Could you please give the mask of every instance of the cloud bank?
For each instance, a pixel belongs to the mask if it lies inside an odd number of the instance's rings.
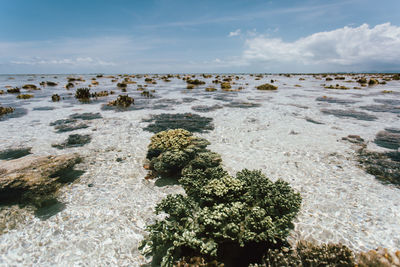
[[[374,68],[378,68],[382,70],[400,69],[400,28],[389,23],[384,23],[371,28],[366,24],[356,27],[347,27],[325,32],[320,32],[304,37],[292,42],[286,42],[279,38],[269,38],[261,35],[245,41],[246,48],[242,56],[244,64],[263,66],[272,70],[276,69],[289,72],[304,67],[304,71],[355,71],[374,70]],[[285,66],[287,70],[281,70]]]

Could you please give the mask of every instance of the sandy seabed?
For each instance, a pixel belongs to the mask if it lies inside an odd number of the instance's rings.
[[[143,166],[151,134],[142,129],[150,123],[141,121],[152,114],[189,112],[213,118],[214,130],[198,134],[211,142],[209,148],[222,156],[224,166],[232,174],[242,169],[260,169],[272,180],[283,179],[302,195],[303,202],[290,237],[291,242],[302,239],[324,242],[341,242],[356,251],[365,251],[382,246],[393,250],[400,248],[400,189],[394,185],[384,184],[358,167],[354,145],[341,139],[351,134],[359,135],[367,141],[369,150],[384,151],[373,143],[376,133],[388,127],[399,127],[399,114],[392,112],[374,112],[362,110],[361,106],[377,104],[375,99],[399,99],[399,94],[382,94],[382,90],[400,91],[400,81],[390,81],[385,85],[346,90],[325,89],[321,84],[341,84],[352,87],[359,84],[340,81],[327,82],[311,75],[291,76],[266,75],[259,81],[248,75],[240,75],[236,85],[245,87],[239,92],[221,92],[207,92],[203,89],[215,78],[203,79],[207,84],[188,91],[184,82],[175,78],[169,83],[157,79],[157,84],[149,85],[149,89],[156,89],[156,98],[148,100],[140,96],[135,84],[128,85],[128,94],[135,98],[135,105],[140,108],[119,112],[100,108],[108,101],[115,98],[121,92],[108,78],[98,78],[100,84],[91,90],[115,90],[117,94],[89,104],[79,104],[64,87],[67,75],[45,76],[0,76],[0,89],[7,85],[15,86],[49,80],[60,83],[55,87],[47,87],[33,93],[35,97],[28,100],[18,100],[11,94],[0,95],[0,103],[4,106],[11,105],[28,114],[19,117],[0,120],[0,150],[17,147],[31,147],[34,155],[50,155],[77,152],[85,159],[77,168],[86,171],[76,182],[62,188],[58,200],[65,205],[64,209],[49,218],[40,218],[29,210],[19,210],[25,216],[19,225],[0,236],[0,266],[73,266],[78,265],[101,266],[137,266],[150,262],[141,255],[137,248],[145,233],[145,226],[155,220],[154,207],[166,194],[184,192],[178,185],[157,187],[154,180],[145,180],[146,172]],[[88,121],[89,128],[58,134],[49,124],[55,120],[67,118],[71,113],[100,112],[103,118]],[[70,133],[90,134],[93,140],[83,147],[58,150],[50,145],[65,140]],[[377,116],[376,120],[369,121],[323,114],[322,109],[356,110]],[[255,86],[272,80],[280,88],[275,92],[255,90]],[[191,107],[199,105],[219,105],[224,107],[205,113],[195,112]],[[347,103],[331,103],[315,100],[323,95],[353,102]],[[249,108],[236,108],[223,105],[246,102],[261,105]],[[86,87],[94,75],[83,75],[85,81],[76,87]],[[52,103],[50,98],[55,92],[65,99]],[[164,103],[159,109],[151,108],[157,103]],[[144,78],[134,79],[139,84],[144,84]],[[37,110],[38,107],[46,107],[53,110]],[[322,124],[309,122],[309,118]],[[19,209],[14,206],[2,209]]]

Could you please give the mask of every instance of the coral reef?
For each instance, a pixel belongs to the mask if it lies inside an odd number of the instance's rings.
[[[164,213],[169,215],[162,220],[158,220],[147,228],[149,235],[142,243],[140,248],[144,254],[153,256],[153,264],[161,264],[161,266],[170,266],[183,257],[202,257],[209,261],[218,261],[230,266],[245,266],[250,263],[259,261],[264,251],[268,248],[278,247],[284,243],[289,231],[293,227],[292,222],[300,207],[301,199],[300,195],[294,192],[286,182],[279,180],[274,183],[259,171],[241,170],[234,178],[222,169],[220,156],[206,149],[208,142],[204,139],[195,138],[190,132],[180,129],[176,129],[158,133],[153,137],[149,146],[148,157],[151,161],[150,170],[157,168],[178,173],[179,181],[185,190],[186,195],[169,195],[156,206],[156,214]]]

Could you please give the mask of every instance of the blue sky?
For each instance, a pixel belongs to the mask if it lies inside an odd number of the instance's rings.
[[[367,0],[307,0],[291,1],[287,0],[265,1],[258,0],[238,1],[218,1],[196,0],[177,1],[169,0],[145,1],[99,0],[95,1],[13,0],[0,0],[0,73],[134,73],[225,72],[318,72],[341,71],[400,71],[400,0],[371,1]]]

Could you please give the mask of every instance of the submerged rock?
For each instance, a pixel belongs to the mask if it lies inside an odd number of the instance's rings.
[[[387,105],[383,104],[385,105],[374,105],[360,106],[360,108],[366,110],[374,112],[387,112],[391,113],[400,114],[400,106]]]
[[[214,111],[220,109],[221,109],[224,107],[220,105],[215,104],[217,105],[206,106],[208,105],[200,105],[192,106],[192,110],[199,112],[209,112]]]
[[[92,139],[90,135],[70,134],[67,140],[60,144],[54,144],[51,146],[60,149],[70,148],[75,147],[80,147],[90,143],[91,139]]]
[[[29,148],[16,148],[14,149],[12,148],[1,151],[0,152],[0,160],[8,160],[17,159],[25,156],[31,154],[31,147],[27,147]]]
[[[332,103],[343,104],[353,104],[357,102],[358,101],[342,99],[331,97],[324,96],[316,98],[316,101]]]
[[[376,116],[368,114],[368,113],[356,111],[354,110],[349,110],[331,109],[322,109],[321,112],[325,114],[337,116],[335,117],[345,117],[354,118],[359,120],[372,121],[378,119]]]
[[[23,158],[7,161],[0,163],[0,167],[3,171],[0,175],[0,203],[13,203],[20,202],[34,205],[35,206],[41,206],[44,201],[54,198],[55,194],[62,184],[70,181],[65,179],[65,174],[71,171],[74,166],[81,161],[80,157],[76,154],[67,154],[69,155],[51,156],[28,156]]]
[[[400,133],[396,133],[385,131],[380,131],[376,136],[375,140],[374,141],[377,145],[386,148],[393,149],[397,150],[400,146]]]
[[[177,129],[179,128],[187,130],[191,132],[204,132],[215,129],[211,123],[213,118],[203,117],[197,114],[187,113],[182,114],[180,113],[177,114],[164,114],[154,115],[149,119],[142,121],[147,122],[153,122],[143,129],[154,133],[171,129]]]

